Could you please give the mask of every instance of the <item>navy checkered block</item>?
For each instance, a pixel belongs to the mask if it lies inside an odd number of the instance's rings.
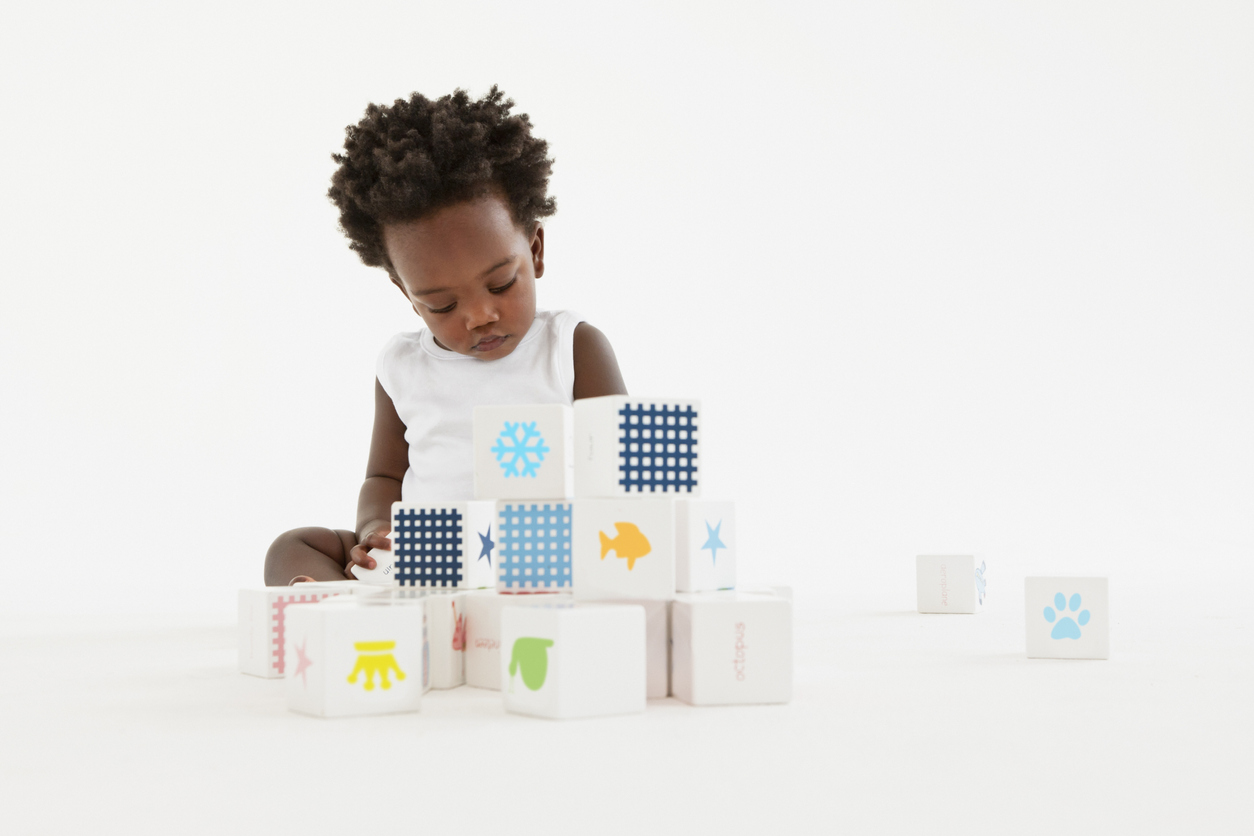
[[[497,516],[498,544],[498,591],[558,590],[571,588],[572,502],[506,503],[499,505]]]
[[[619,484],[628,492],[692,493],[697,486],[697,411],[692,405],[638,404],[627,403],[619,411],[620,472]]]
[[[457,587],[463,578],[463,515],[455,508],[442,508],[434,506],[429,508],[401,508],[394,515],[391,537],[395,556],[395,582],[402,586],[433,587]]]

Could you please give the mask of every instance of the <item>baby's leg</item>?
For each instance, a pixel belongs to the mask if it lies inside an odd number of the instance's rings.
[[[268,550],[265,565],[265,581],[268,586],[287,585],[296,579],[321,581],[346,580],[345,570],[349,552],[356,543],[355,534],[350,531],[311,527],[288,531],[278,537]]]

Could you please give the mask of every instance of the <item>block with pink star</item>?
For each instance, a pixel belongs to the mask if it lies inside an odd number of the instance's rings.
[[[284,642],[287,607],[292,604],[317,602],[333,596],[347,594],[353,585],[348,582],[326,582],[240,590],[238,600],[238,629],[237,638],[239,670],[243,673],[266,678],[278,678],[284,676],[285,668]]]

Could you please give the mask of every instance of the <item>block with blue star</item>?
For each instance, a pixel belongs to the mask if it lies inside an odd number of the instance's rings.
[[[676,499],[676,588],[678,592],[700,592],[734,588],[736,581],[736,547],[735,506],[733,502],[701,499]]]
[[[392,530],[388,536],[392,542],[391,583],[396,586],[446,590],[488,588],[495,585],[497,552],[493,502],[468,500],[448,502],[395,502],[392,507]]]
[[[572,497],[574,492],[574,475],[572,450],[574,421],[572,407],[562,404],[520,404],[475,407],[473,415],[473,458],[475,499],[556,499]]]

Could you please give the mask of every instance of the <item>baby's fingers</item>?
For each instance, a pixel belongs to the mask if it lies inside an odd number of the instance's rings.
[[[368,549],[365,545],[369,543],[369,538],[366,538],[366,543],[356,545],[350,551],[348,556],[350,563],[360,565],[368,569],[373,569],[376,565],[376,561],[368,553]]]
[[[373,532],[365,537],[362,546],[369,548],[378,548],[387,551],[391,551],[392,543],[388,536],[391,532],[385,531],[380,532]]]

